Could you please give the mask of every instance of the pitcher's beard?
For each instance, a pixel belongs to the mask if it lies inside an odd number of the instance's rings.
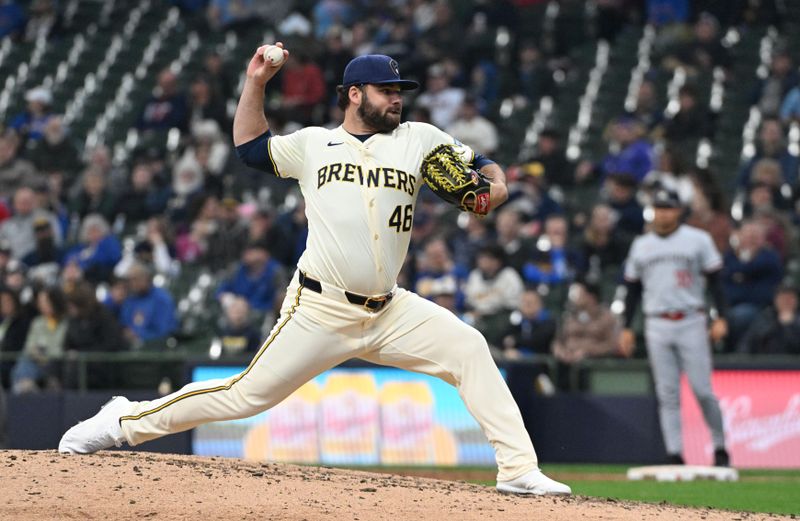
[[[376,132],[381,133],[392,132],[399,124],[401,115],[389,113],[381,114],[377,108],[369,102],[368,98],[365,96],[363,102],[357,109],[357,113],[366,126],[373,128]]]

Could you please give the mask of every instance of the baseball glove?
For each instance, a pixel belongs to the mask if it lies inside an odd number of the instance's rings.
[[[443,200],[456,206],[463,211],[467,211],[480,215],[486,215],[490,208],[490,183],[484,175],[472,169],[458,151],[455,145],[449,144],[441,144],[428,153],[423,160],[420,168],[421,174],[425,182],[432,191]]]

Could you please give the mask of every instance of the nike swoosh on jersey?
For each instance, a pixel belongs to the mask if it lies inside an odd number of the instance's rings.
[[[343,144],[343,142],[336,143],[330,142],[328,142],[327,146],[335,146]]]

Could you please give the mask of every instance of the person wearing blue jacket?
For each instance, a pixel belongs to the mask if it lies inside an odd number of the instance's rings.
[[[252,309],[260,311],[270,311],[276,301],[276,297],[285,286],[287,282],[284,270],[280,263],[271,256],[267,245],[262,241],[252,241],[244,250],[239,266],[232,277],[222,282],[217,291],[217,297],[222,298],[227,294],[234,294],[246,299]]]
[[[90,214],[85,217],[82,224],[80,233],[81,243],[66,255],[65,264],[76,262],[81,269],[86,279],[92,282],[108,281],[116,264],[122,259],[122,247],[120,242],[112,232],[108,223],[100,214]]]
[[[777,287],[783,278],[783,267],[779,254],[766,244],[765,231],[759,223],[746,220],[736,234],[735,247],[727,251],[724,256],[723,281],[725,293],[730,306],[728,321],[730,329],[729,340],[734,343],[740,340],[752,321],[759,312],[771,304]]]
[[[128,294],[120,306],[120,321],[125,330],[125,335],[132,343],[147,342],[164,338],[177,329],[177,323],[174,303],[170,294],[162,288],[154,287],[152,283],[153,272],[146,265],[139,263],[133,263],[126,274],[128,285]]]
[[[615,119],[610,128],[610,141],[609,152],[599,163],[592,163],[588,161],[581,161],[576,170],[576,178],[577,182],[583,182],[595,176],[604,182],[607,176],[615,174],[630,174],[635,180],[638,185],[654,167],[654,154],[652,145],[645,136],[645,126],[636,118],[629,115],[624,115]]]

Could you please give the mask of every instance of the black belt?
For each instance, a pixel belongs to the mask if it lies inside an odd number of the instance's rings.
[[[363,306],[368,310],[373,312],[377,312],[384,308],[393,298],[393,294],[391,293],[376,297],[369,297],[345,291],[345,296],[349,302],[356,305]],[[299,271],[299,282],[301,286],[318,293],[322,294],[322,287],[320,282],[307,276],[304,272]]]

